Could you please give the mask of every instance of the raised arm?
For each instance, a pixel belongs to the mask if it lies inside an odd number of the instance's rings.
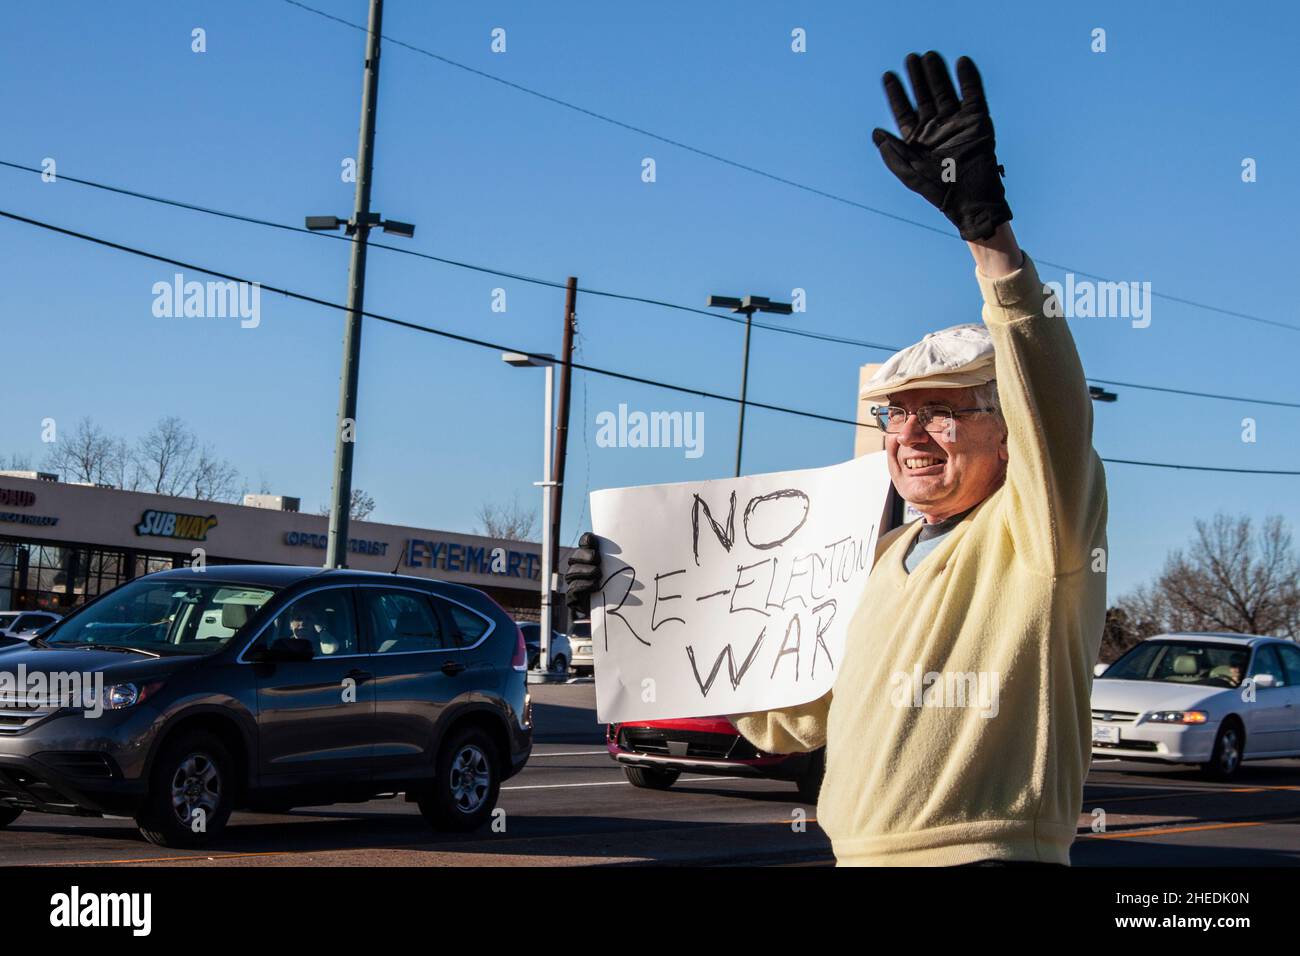
[[[999,398],[1008,434],[1007,492],[1010,497],[1005,515],[1018,554],[1043,573],[1058,574],[1077,570],[1090,560],[1089,546],[1104,515],[1104,471],[1092,445],[1092,405],[1072,334],[1052,293],[1042,283],[1030,258],[1021,252],[1008,224],[1002,224],[991,241],[968,243],[977,266],[976,275],[984,300],[983,317],[994,345]]]
[[[898,76],[886,72],[882,82],[901,137],[878,128],[872,135],[886,165],[907,186],[937,207],[956,227],[970,249],[984,301],[983,317],[994,343],[999,396],[1008,430],[1008,524],[1019,556],[1046,574],[1073,572],[1090,558],[1087,548],[1104,513],[1104,480],[1100,462],[1091,447],[1092,409],[1082,368],[1067,324],[1013,234],[995,146],[995,135],[979,71],[967,57],[957,59],[959,94],[939,53],[909,54],[906,63],[915,103],[909,98]]]

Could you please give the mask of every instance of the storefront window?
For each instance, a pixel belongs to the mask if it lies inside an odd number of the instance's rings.
[[[183,565],[183,558],[170,555],[145,554],[109,549],[50,546],[32,542],[0,538],[0,610],[27,610],[40,608],[64,612],[95,598],[132,578]]]

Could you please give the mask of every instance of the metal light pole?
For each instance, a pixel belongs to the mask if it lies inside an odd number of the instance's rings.
[[[737,478],[741,475],[743,448],[743,441],[752,317],[754,311],[759,311],[780,314],[793,314],[792,304],[775,302],[765,297],[748,295],[741,298],[711,295],[706,302],[709,307],[729,308],[733,313],[743,313],[746,319],[743,357],[735,472]]]
[[[573,341],[576,328],[576,298],[578,279],[571,275],[567,280],[562,345],[559,369],[558,396],[555,420],[552,474],[553,488],[551,515],[551,534],[549,556],[553,569],[558,567],[558,546],[561,536],[563,498],[566,466],[568,430],[572,379]],[[571,630],[568,612],[564,613],[566,631]]]
[[[540,614],[540,652],[537,670],[528,674],[529,683],[539,683],[554,679],[550,673],[550,637],[552,629],[552,580],[553,574],[551,550],[553,530],[551,521],[552,489],[556,486],[552,476],[552,446],[555,358],[549,355],[532,356],[521,353],[507,352],[502,354],[502,360],[514,367],[543,367],[545,371],[543,466],[543,481],[534,483],[542,488],[542,520]]]
[[[381,220],[379,214],[370,211],[383,1],[370,0],[367,47],[363,84],[354,214],[351,220],[344,221],[332,216],[308,216],[306,227],[313,230],[333,230],[345,225],[347,234],[353,236],[349,271],[348,314],[344,337],[344,352],[341,379],[326,567],[346,567],[349,530],[358,382],[368,238],[371,227],[380,226],[387,232],[412,238],[415,227],[408,223]]]

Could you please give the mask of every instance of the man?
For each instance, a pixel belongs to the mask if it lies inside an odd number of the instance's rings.
[[[1090,688],[1105,616],[1106,506],[1103,468],[1091,446],[1091,401],[1068,327],[1012,234],[979,72],[966,57],[957,61],[960,100],[939,54],[906,58],[916,105],[892,72],[883,81],[902,139],[877,128],[872,137],[889,169],[951,219],[970,248],[984,301],[983,326],[957,326],[928,336],[886,362],[861,391],[883,431],[889,470],[895,488],[924,518],[883,535],[830,693],[806,705],[732,717],[740,732],[764,752],[781,753],[826,748],[826,771],[817,815],[841,865],[1069,864],[1090,756]],[[599,583],[594,538],[586,537],[566,576],[576,605]],[[990,709],[982,694],[951,692],[995,687],[999,706]]]
[[[291,637],[309,641],[315,650],[316,655],[333,655],[340,650],[339,643],[336,639],[318,619],[316,611],[308,606],[306,601],[299,601],[291,612],[289,623]]]

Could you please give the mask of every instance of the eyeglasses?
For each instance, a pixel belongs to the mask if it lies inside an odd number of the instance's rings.
[[[919,424],[926,431],[933,434],[947,431],[951,426],[955,417],[964,414],[996,412],[996,407],[982,407],[959,409],[953,409],[944,405],[924,405],[913,414],[898,406],[874,406],[871,411],[879,428],[886,433],[901,433],[912,414],[916,415]]]

